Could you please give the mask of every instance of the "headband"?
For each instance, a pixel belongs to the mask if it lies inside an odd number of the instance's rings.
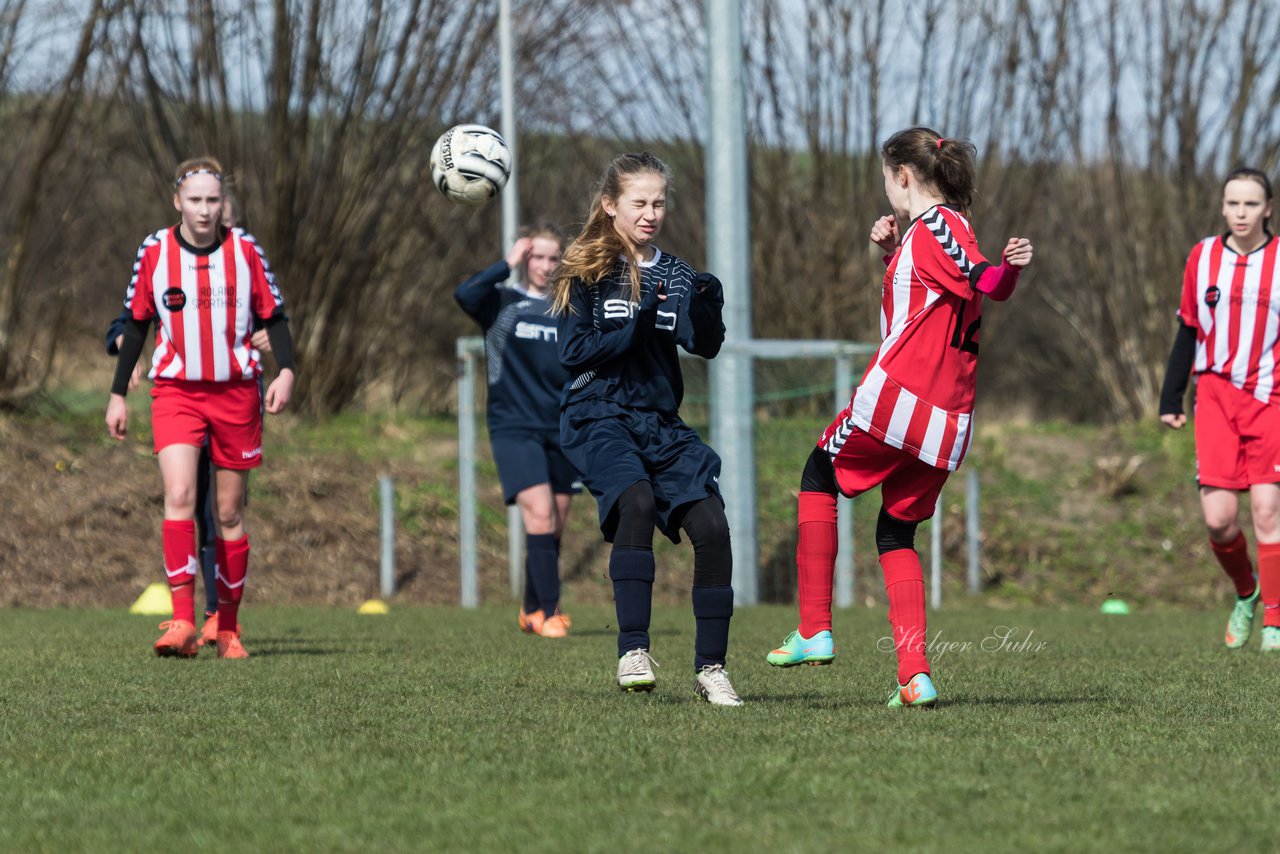
[[[174,184],[176,190],[186,179],[194,175],[201,174],[209,174],[216,178],[221,183],[223,179],[222,174],[212,169],[203,167],[192,170],[186,172],[177,179]]]

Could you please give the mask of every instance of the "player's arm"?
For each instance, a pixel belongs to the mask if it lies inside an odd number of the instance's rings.
[[[106,422],[110,435],[120,441],[126,437],[128,412],[125,398],[130,388],[131,377],[140,357],[145,341],[145,334],[149,321],[129,317],[124,325],[120,339],[115,373],[113,379],[110,398],[106,415]]]
[[[694,278],[687,302],[688,317],[691,323],[692,331],[688,341],[684,343],[685,349],[689,352],[707,359],[714,358],[720,350],[725,337],[725,328],[722,318],[724,300],[722,283],[713,275],[704,271]]]
[[[276,414],[283,410],[290,401],[295,377],[295,371],[292,339],[287,316],[282,310],[264,321],[265,331],[269,341],[270,348],[279,369],[276,379],[268,386],[265,397],[265,405],[267,413]]]
[[[601,298],[596,287],[596,294],[589,293],[587,287],[576,281],[572,285],[569,308],[559,317],[557,336],[559,357],[562,365],[573,373],[589,370],[623,355],[647,331],[651,331],[656,324],[658,303],[663,297],[658,290],[645,294],[634,317],[629,314],[618,323],[610,323],[610,328],[597,328],[595,322],[595,300]],[[618,303],[627,304],[625,298],[619,298]]]
[[[1180,429],[1186,422],[1183,404],[1191,372],[1194,362],[1196,342],[1196,328],[1188,325],[1180,318],[1168,361],[1160,395],[1159,414],[1161,422],[1174,429]]]
[[[1025,238],[1011,237],[1004,250],[1002,263],[996,267],[985,263],[976,265],[970,279],[975,290],[997,301],[1007,300],[1015,290],[1020,272],[1031,263],[1033,248],[1029,240]]]
[[[505,259],[495,263],[465,280],[455,289],[454,296],[456,302],[471,318],[486,330],[496,319],[501,309],[501,293],[497,286],[510,277],[513,266]]]

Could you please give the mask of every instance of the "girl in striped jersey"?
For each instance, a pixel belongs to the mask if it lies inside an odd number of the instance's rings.
[[[158,325],[152,364],[152,428],[164,486],[163,558],[173,600],[173,619],[160,625],[166,631],[154,645],[157,655],[191,657],[197,653],[193,591],[197,568],[194,514],[200,447],[207,439],[214,472],[218,604],[216,646],[219,658],[248,658],[239,637],[237,619],[248,565],[249,545],[243,519],[245,487],[249,470],[261,464],[262,398],[257,379],[263,368],[251,340],[254,318],[263,320],[280,372],[265,392],[265,411],[278,414],[289,402],[293,384],[292,344],[280,294],[261,250],[246,232],[222,227],[222,168],[213,158],[200,158],[179,164],[175,173],[173,205],[180,215],[180,224],[153,233],[141,245],[124,304],[130,316],[124,330],[105,421],[113,438],[126,438],[128,381],[141,353],[146,327],[154,318]]]
[[[831,599],[836,549],[837,495],[853,496],[880,485],[883,499],[876,532],[898,662],[897,685],[890,697],[889,706],[931,706],[938,700],[927,659],[923,572],[914,544],[916,526],[931,515],[945,480],[961,463],[972,434],[972,416],[983,295],[1002,301],[1012,295],[1020,270],[1032,261],[1032,245],[1023,237],[1008,240],[1001,265],[990,265],[980,253],[967,216],[974,192],[975,150],[969,141],[944,138],[930,128],[916,127],[893,134],[881,149],[886,193],[893,214],[875,222],[870,239],[883,250],[885,265],[881,319],[882,343],[847,407],[826,430],[803,470],[799,499],[797,556],[800,624],[767,658],[773,665],[828,664],[835,658],[831,630]]]
[[[1266,174],[1258,170],[1244,167],[1229,174],[1224,184],[1222,213],[1228,227],[1224,235],[1205,238],[1192,249],[1185,268],[1178,327],[1161,394],[1160,419],[1165,425],[1178,430],[1187,423],[1182,403],[1190,374],[1196,377],[1195,428],[1199,492],[1212,551],[1234,585],[1237,596],[1224,638],[1228,648],[1241,648],[1251,636],[1258,598],[1264,607],[1261,649],[1280,652],[1280,268],[1277,264],[1280,243],[1267,229],[1272,208],[1272,186]],[[1258,546],[1258,576],[1256,581],[1246,539],[1238,521],[1238,492],[1250,492],[1251,513]]]
[[[560,609],[559,544],[574,494],[578,493],[577,474],[559,447],[560,395],[570,376],[559,362],[555,320],[550,314],[548,291],[563,252],[563,236],[555,225],[545,223],[526,229],[505,258],[464,280],[455,291],[455,302],[484,329],[488,375],[487,425],[506,504],[518,505],[526,535],[526,564],[524,603],[518,614],[518,625],[523,632],[550,638],[566,637],[572,622]],[[502,287],[514,270],[524,266],[524,286]]]

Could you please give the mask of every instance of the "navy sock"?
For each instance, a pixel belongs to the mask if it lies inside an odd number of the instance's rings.
[[[632,649],[650,649],[649,629],[651,614],[652,588],[655,575],[655,565],[653,551],[646,549],[631,549],[615,547],[611,553],[609,570],[613,585],[618,627],[618,651],[619,657]]]
[[[733,612],[733,591],[731,586],[715,587],[694,587],[691,591],[696,630],[695,639],[695,672],[707,665],[725,665],[730,621]]]
[[[552,616],[558,606],[560,594],[560,587],[557,556],[554,534],[527,534],[526,539],[526,574],[536,595],[536,608],[541,608],[546,617]],[[526,603],[529,603],[529,593],[526,589]]]
[[[200,565],[206,598],[205,613],[210,614],[216,612],[218,604],[216,577],[217,562],[216,557],[216,548],[211,544],[200,549]]]
[[[525,578],[523,600],[523,611],[527,614],[535,612],[539,609],[539,599],[537,582],[534,576],[532,564],[532,551],[529,545],[528,535],[526,535]]]

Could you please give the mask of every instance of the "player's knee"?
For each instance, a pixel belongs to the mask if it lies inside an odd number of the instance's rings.
[[[221,530],[225,531],[238,529],[243,524],[243,510],[239,505],[232,507],[224,507],[220,506],[218,509],[218,516],[219,526]]]
[[[617,518],[613,541],[616,546],[627,548],[651,549],[656,517],[656,507],[651,484],[647,481],[639,481],[625,490],[619,498],[613,511]]]
[[[900,520],[892,516],[881,506],[876,527],[876,541],[878,553],[882,555],[892,551],[915,548],[915,534],[919,523]]]
[[[172,485],[166,484],[164,491],[164,500],[166,512],[171,513],[176,512],[185,516],[194,514],[196,499],[196,491],[193,484],[180,484]]]
[[[830,456],[822,447],[815,447],[807,460],[801,479],[801,492],[818,492],[833,495],[838,495],[838,487],[835,476],[834,467]]]
[[[1230,515],[1223,513],[1205,513],[1205,523],[1210,539],[1219,543],[1227,543],[1233,541],[1239,533],[1238,523],[1235,515]]]
[[[730,531],[723,505],[716,497],[708,497],[690,507],[683,519],[682,526],[690,538],[696,550],[704,548],[723,549],[730,547]]]

